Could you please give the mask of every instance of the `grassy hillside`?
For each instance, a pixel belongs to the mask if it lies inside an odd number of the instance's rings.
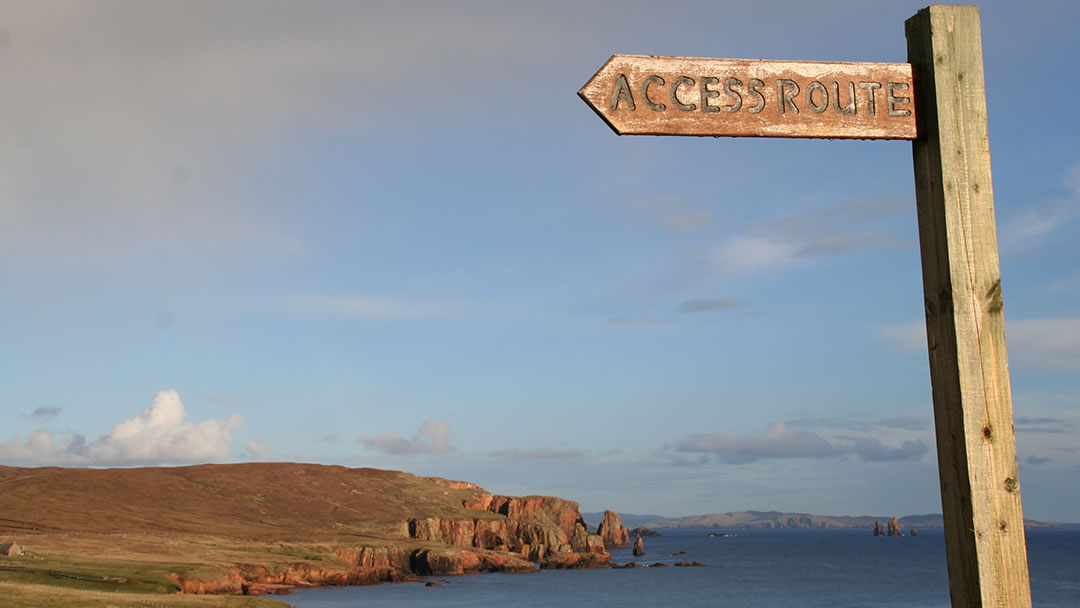
[[[315,570],[348,569],[351,565],[334,553],[336,548],[366,546],[418,546],[409,537],[407,522],[411,518],[495,519],[503,516],[462,506],[464,501],[474,501],[485,492],[470,484],[389,471],[288,463],[254,463],[246,464],[126,469],[0,468],[0,543],[13,541],[27,547],[24,557],[0,557],[0,590],[4,606],[99,605],[150,606],[284,606],[267,599],[207,598],[168,596],[180,588],[175,579],[214,580],[262,568],[272,573],[296,564]]]
[[[470,484],[420,477],[403,472],[291,463],[250,463],[246,464],[123,469],[23,468],[0,467],[0,533],[7,535],[49,533],[200,535],[249,540],[296,541],[337,541],[361,538],[400,537],[399,523],[410,517],[476,517],[477,511],[465,511],[461,501],[473,498],[481,491]]]

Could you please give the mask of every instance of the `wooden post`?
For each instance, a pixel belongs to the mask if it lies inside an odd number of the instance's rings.
[[[912,142],[924,286],[926,322],[951,596],[953,607],[1031,607],[1031,600],[1012,413],[993,202],[979,16],[977,6],[932,5],[907,20],[908,57],[913,69],[918,138]]]

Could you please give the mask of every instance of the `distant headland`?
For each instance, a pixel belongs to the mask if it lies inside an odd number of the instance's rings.
[[[622,521],[628,526],[638,526],[656,530],[692,528],[754,529],[819,528],[835,529],[854,528],[873,529],[875,522],[888,521],[892,516],[872,515],[846,516],[821,515],[772,511],[741,511],[670,518],[654,515],[639,515],[621,512]],[[924,514],[898,517],[898,523],[903,529],[943,528],[942,514]],[[1054,523],[1025,519],[1025,528],[1053,528],[1059,525]],[[585,521],[595,520],[596,513],[583,513]]]

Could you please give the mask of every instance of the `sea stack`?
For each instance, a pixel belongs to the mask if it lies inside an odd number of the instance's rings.
[[[884,536],[885,534],[884,530],[880,521],[875,521],[873,531],[873,536],[877,537],[878,536]]]
[[[629,547],[630,543],[628,531],[622,523],[621,518],[617,512],[610,510],[605,510],[603,520],[599,525],[597,532],[603,540],[605,548],[622,548]]]
[[[889,519],[888,524],[888,536],[901,536],[902,534],[901,528],[896,517],[894,516]]]
[[[634,542],[633,549],[633,556],[638,557],[645,555],[642,538],[639,534]]]

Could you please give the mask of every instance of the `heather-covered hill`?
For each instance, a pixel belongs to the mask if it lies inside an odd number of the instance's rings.
[[[404,472],[292,463],[248,463],[243,464],[117,469],[0,467],[0,528],[12,531],[198,534],[242,539],[288,541],[335,541],[361,537],[398,537],[402,523],[413,518],[498,518],[495,513],[464,508],[463,503],[477,500],[485,492],[470,483],[420,477]]]

